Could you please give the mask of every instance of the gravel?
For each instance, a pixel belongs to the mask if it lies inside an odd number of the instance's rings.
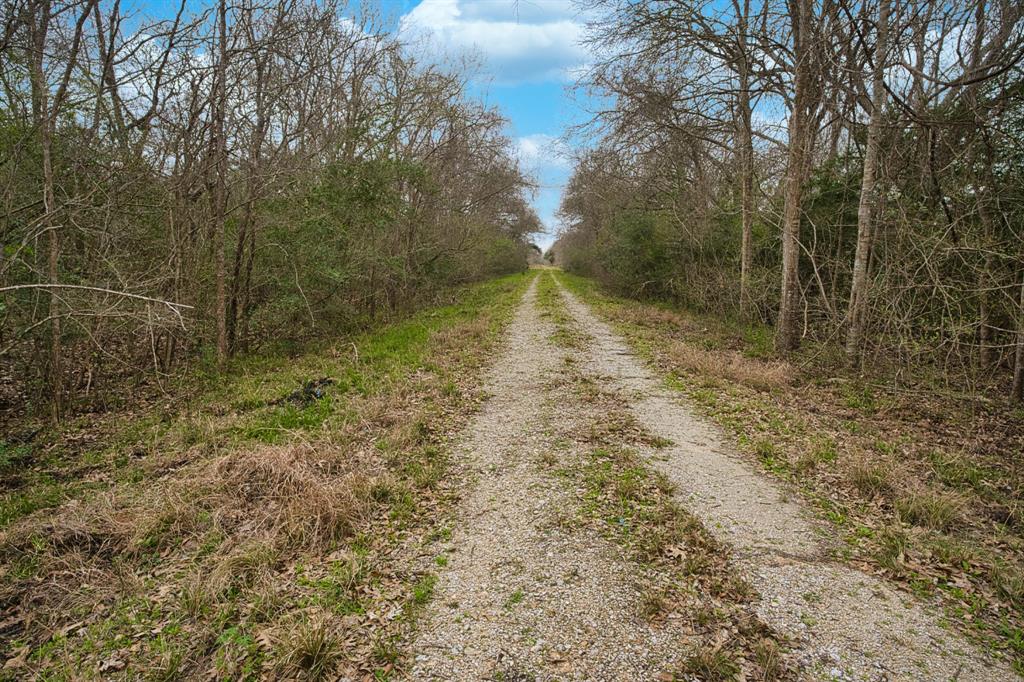
[[[553,327],[536,308],[536,279],[526,294],[508,330],[506,344],[486,377],[489,399],[458,442],[454,468],[462,483],[457,522],[449,539],[429,549],[447,557],[432,598],[418,622],[408,678],[419,680],[666,680],[693,649],[692,635],[671,618],[653,625],[638,614],[643,573],[591,525],[571,522],[578,512],[576,491],[554,472],[580,455],[566,437],[584,420],[563,376],[567,353],[577,359],[576,367],[624,399],[643,428],[672,444],[646,453],[651,467],[661,471],[675,484],[680,503],[702,520],[709,531],[732,548],[735,567],[759,595],[755,611],[763,621],[792,640],[801,678],[818,680],[1019,680],[1004,663],[993,660],[942,625],[938,610],[878,578],[835,562],[829,527],[764,472],[740,458],[717,427],[695,415],[588,307],[563,289],[567,308],[590,342],[582,351],[561,350],[552,340]]]
[[[894,588],[884,580],[834,562],[829,528],[769,477],[741,458],[728,444],[728,437],[716,427],[696,415],[633,354],[624,340],[568,291],[563,290],[566,304],[580,330],[591,337],[592,343],[584,352],[582,368],[604,387],[625,397],[639,423],[673,444],[648,454],[651,466],[663,472],[675,484],[682,504],[701,519],[710,532],[733,547],[737,568],[760,595],[756,610],[762,621],[794,640],[805,678],[825,680],[942,680],[1001,681],[1019,679],[1003,662],[993,660],[956,633],[942,627],[938,609]]]
[[[551,456],[569,457],[555,442],[570,416],[557,408],[570,400],[565,382],[550,381],[560,373],[565,353],[549,339],[554,328],[537,311],[535,279],[507,332],[507,343],[487,376],[488,401],[463,436],[455,458],[457,473],[465,479],[458,517],[433,596],[418,624],[409,678],[427,680],[652,680],[674,668],[689,651],[684,635],[672,623],[650,624],[639,617],[637,572],[618,547],[587,526],[562,521],[575,513],[576,500],[564,481],[552,473]]]

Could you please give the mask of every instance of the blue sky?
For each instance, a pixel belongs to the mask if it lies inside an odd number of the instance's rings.
[[[568,126],[579,122],[586,116],[568,90],[580,70],[586,67],[589,54],[579,42],[584,32],[584,22],[570,0],[383,0],[382,7],[386,14],[395,17],[398,31],[414,42],[419,50],[441,59],[468,54],[480,60],[481,66],[472,86],[477,95],[500,110],[510,121],[509,135],[515,141],[523,167],[536,179],[540,186],[533,204],[549,232],[545,235],[537,235],[536,242],[546,249],[554,239],[556,226],[555,214],[563,187],[568,179],[571,163],[559,138]]]

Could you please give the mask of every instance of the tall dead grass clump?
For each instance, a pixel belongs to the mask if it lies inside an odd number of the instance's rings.
[[[203,527],[203,512],[207,504],[206,495],[191,480],[185,480],[174,486],[161,486],[149,492],[147,502],[135,512],[136,519],[131,545],[134,550],[149,549],[160,550],[183,542],[199,533]]]
[[[485,316],[481,317],[433,332],[432,340],[439,349],[462,349],[475,347],[475,343],[485,339],[490,329],[490,322]]]
[[[282,673],[313,681],[325,679],[333,674],[336,667],[342,659],[343,647],[339,634],[326,616],[319,614],[306,616],[296,622],[289,624],[277,645],[278,654],[275,672]]]
[[[617,316],[628,323],[650,328],[668,328],[680,331],[692,331],[697,329],[697,325],[689,318],[676,312],[669,310],[652,306],[625,306],[617,311]]]
[[[30,519],[17,526],[6,539],[4,544],[13,547],[24,547],[34,544],[36,538],[44,538],[49,546],[59,553],[80,552],[89,556],[110,557],[121,553],[127,549],[135,531],[135,516],[132,509],[122,506],[112,493],[103,493],[88,502],[74,500],[64,505],[53,515],[37,520]]]
[[[739,353],[727,350],[709,351],[684,342],[671,343],[668,349],[669,360],[678,368],[709,376],[721,378],[763,391],[791,385],[794,374],[793,367],[786,361],[765,361],[746,357]]]
[[[236,452],[214,461],[211,472],[218,480],[221,499],[216,506],[222,525],[235,529],[244,528],[251,534],[267,534],[283,549],[323,548],[348,535],[370,515],[372,479],[360,462],[354,460],[346,470],[340,470],[336,462],[329,464],[313,448],[306,446],[288,446]]]

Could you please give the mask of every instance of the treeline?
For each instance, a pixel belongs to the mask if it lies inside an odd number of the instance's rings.
[[[596,141],[578,161],[560,210],[565,229],[555,248],[567,267],[595,275],[623,293],[670,299],[699,310],[775,324],[777,350],[787,354],[808,338],[858,369],[866,363],[907,372],[932,367],[959,386],[1007,391],[1020,401],[1024,388],[1024,5],[983,0],[960,3],[828,0],[634,2],[603,0],[592,3],[591,41],[601,58],[580,87],[606,105],[586,128]]]
[[[0,212],[0,371],[5,409],[47,406],[58,417],[77,401],[79,408],[116,378],[166,375],[204,353],[221,367],[233,355],[271,341],[298,340],[318,331],[335,332],[415,305],[451,285],[525,267],[528,235],[539,223],[525,198],[531,184],[520,171],[502,117],[467,95],[466,78],[458,69],[423,62],[370,12],[350,12],[336,0],[222,0],[194,15],[183,0],[164,18],[150,19],[113,0],[5,0],[0,18]]]

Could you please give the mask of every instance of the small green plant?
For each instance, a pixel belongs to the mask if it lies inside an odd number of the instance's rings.
[[[849,385],[844,389],[843,394],[844,404],[848,407],[859,410],[867,414],[874,414],[878,409],[878,405],[874,394],[871,388],[865,385]]]
[[[505,608],[510,609],[516,605],[520,604],[525,598],[525,593],[520,589],[516,589],[507,599],[505,602]]]
[[[795,467],[797,471],[802,473],[815,469],[818,465],[834,462],[837,457],[836,443],[831,439],[822,439],[815,446],[802,452],[798,459]]]
[[[767,469],[776,475],[784,477],[789,473],[789,465],[785,457],[779,450],[775,443],[770,440],[761,438],[754,442],[754,451]]]
[[[925,489],[907,491],[898,496],[894,503],[897,513],[904,522],[937,530],[948,530],[961,520],[962,503],[960,499],[950,494]]]
[[[9,443],[5,441],[0,441],[0,473],[5,473],[16,469],[25,465],[32,455],[32,448],[30,445]]]
[[[726,647],[707,645],[701,646],[685,660],[679,672],[683,677],[692,676],[707,682],[730,682],[738,677],[740,673],[740,667],[731,652]]]
[[[432,574],[428,574],[421,577],[419,581],[413,586],[413,603],[419,606],[425,605],[432,598],[437,581],[437,576]]]

